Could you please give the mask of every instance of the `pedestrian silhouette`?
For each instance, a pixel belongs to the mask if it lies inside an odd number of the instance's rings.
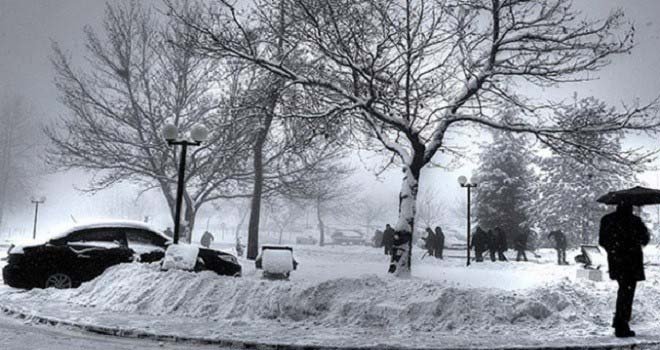
[[[385,230],[383,233],[383,238],[382,240],[384,248],[384,252],[387,256],[392,254],[392,249],[395,231],[394,230],[388,223]]]
[[[555,243],[555,248],[557,252],[557,265],[568,265],[566,259],[567,239],[565,234],[560,230],[556,230],[552,231],[548,234],[548,239],[553,239]]]
[[[499,261],[508,261],[504,253],[504,252],[508,250],[508,246],[506,233],[504,231],[501,227],[496,227],[494,231],[495,237],[497,255]]]
[[[428,256],[434,256],[435,250],[435,244],[436,238],[435,234],[431,228],[427,227],[425,231],[426,233],[426,237],[422,237],[421,239],[425,241],[425,242],[424,246],[427,251]]]
[[[525,251],[526,249],[527,251],[528,232],[522,230],[516,234],[513,244],[515,249],[517,253],[516,257],[516,261],[528,261]]]
[[[642,247],[649,243],[649,234],[647,228],[639,217],[633,214],[631,205],[623,203],[618,205],[615,212],[607,214],[601,219],[599,235],[599,244],[607,251],[610,278],[617,281],[618,287],[615,313],[612,326],[617,337],[628,337],[635,336],[635,332],[630,329],[629,324],[631,318],[632,306],[637,282],[645,279]]]
[[[488,230],[486,235],[487,237],[487,244],[490,258],[492,262],[496,262],[496,253],[498,248],[497,239],[495,234],[493,230],[491,229],[492,230]]]
[[[204,247],[209,248],[211,244],[214,240],[214,237],[209,231],[205,231],[202,236],[200,240],[200,244]]]
[[[477,227],[473,235],[472,234],[471,248],[474,248],[475,254],[476,262],[483,262],[483,254],[488,248],[488,244],[487,240],[488,240],[487,234],[479,225]]]
[[[437,258],[443,259],[443,252],[444,248],[445,238],[444,234],[442,230],[439,226],[435,226],[435,234],[434,239],[435,237],[434,246],[434,256]]]

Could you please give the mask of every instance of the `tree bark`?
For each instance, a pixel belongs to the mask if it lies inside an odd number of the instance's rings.
[[[316,204],[317,219],[318,223],[319,235],[319,246],[324,246],[324,223],[322,219],[321,207],[321,203],[320,199],[317,199]]]
[[[392,273],[398,277],[410,277],[411,271],[412,237],[414,230],[414,222],[420,172],[424,164],[421,156],[424,152],[415,152],[411,165],[403,167],[404,175],[401,190],[399,196],[399,212],[398,221],[395,228],[393,251],[388,272]]]
[[[263,187],[263,149],[273,118],[272,114],[268,114],[264,118],[259,132],[253,148],[254,183],[253,194],[252,194],[250,215],[248,231],[247,256],[246,254],[247,259],[254,260],[258,256],[259,240],[259,232],[260,212]],[[275,108],[275,103],[273,100],[272,107]]]

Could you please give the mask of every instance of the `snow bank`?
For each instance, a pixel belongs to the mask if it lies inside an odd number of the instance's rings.
[[[36,290],[2,296],[10,299],[48,299],[101,308],[110,311],[172,317],[204,318],[211,321],[260,322],[296,323],[312,327],[382,329],[399,332],[426,332],[450,334],[499,334],[511,332],[530,335],[548,332],[558,335],[563,333],[579,336],[608,333],[614,303],[615,291],[609,283],[575,282],[564,279],[555,284],[519,291],[488,289],[461,289],[423,280],[403,280],[368,275],[358,279],[342,278],[318,282],[277,282],[254,279],[223,277],[210,272],[192,273],[178,270],[160,271],[158,264],[134,264],[120,264],[109,269],[100,277],[74,290]],[[643,301],[645,308],[635,307],[633,323],[646,322],[657,323],[660,318],[660,289],[655,281],[641,286],[636,300]]]

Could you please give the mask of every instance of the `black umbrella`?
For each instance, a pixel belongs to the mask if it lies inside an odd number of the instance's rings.
[[[606,194],[597,199],[597,202],[608,204],[619,204],[624,203],[636,206],[656,204],[660,204],[660,190],[637,186],[632,188],[618,191],[613,191]]]

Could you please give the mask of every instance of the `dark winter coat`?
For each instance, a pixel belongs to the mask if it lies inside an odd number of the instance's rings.
[[[567,239],[565,234],[560,230],[556,230],[549,233],[548,236],[549,239],[554,239],[555,243],[555,249],[559,249],[564,250],[567,248]]]
[[[494,229],[495,241],[495,251],[502,252],[508,250],[508,245],[506,233],[505,234],[504,230],[499,227],[498,227]]]
[[[435,230],[435,239],[434,244],[435,250],[440,251],[442,251],[444,247],[445,239],[444,233],[442,231],[440,227],[436,227]]]
[[[426,228],[426,237],[422,237],[422,238],[425,242],[424,248],[426,249],[429,255],[433,255],[433,251],[434,252],[437,239],[436,235],[433,232],[430,228]]]
[[[393,228],[389,227],[387,227],[383,233],[383,237],[382,241],[383,245],[387,247],[391,247],[393,245],[394,235],[395,232]]]
[[[617,211],[606,215],[601,219],[599,235],[599,244],[605,248],[608,256],[609,274],[611,279],[616,280],[627,280],[640,281],[645,279],[642,247],[649,243],[649,234],[647,229],[641,219],[630,211],[622,210]]]
[[[522,231],[515,235],[513,244],[514,248],[514,250],[519,251],[523,251],[527,250],[527,245],[528,235],[526,232]]]
[[[471,242],[471,247],[473,247],[476,253],[477,252],[483,252],[487,250],[488,250],[488,233],[484,231],[481,227],[477,227],[477,228],[473,234]]]
[[[205,231],[200,240],[200,244],[204,247],[208,248],[214,239],[213,235],[210,232],[206,231]]]
[[[495,252],[498,248],[497,239],[495,232],[492,230],[488,230],[486,233],[487,250]]]

